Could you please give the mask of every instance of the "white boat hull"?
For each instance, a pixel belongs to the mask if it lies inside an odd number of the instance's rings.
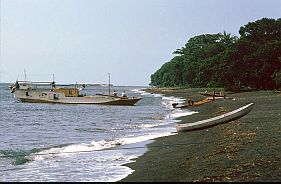
[[[19,90],[15,91],[15,98],[16,98],[23,102],[36,103],[49,103],[70,104],[94,104],[115,105],[133,105],[142,99],[139,97],[126,98],[122,97],[116,97],[109,95],[97,95],[91,96],[71,97],[67,97],[62,93],[55,92],[49,91],[27,90]]]
[[[191,131],[203,129],[207,128],[220,124],[226,123],[240,118],[244,116],[249,113],[252,109],[253,107],[253,103],[251,103],[247,105],[230,112],[225,114],[208,119],[203,120],[191,123],[181,124],[177,124],[176,127],[177,131],[180,132],[187,131]]]

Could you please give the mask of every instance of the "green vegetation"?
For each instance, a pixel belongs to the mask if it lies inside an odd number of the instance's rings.
[[[253,90],[259,90],[263,89],[267,90],[278,89],[281,87],[281,18],[275,19],[264,18],[254,22],[250,22],[246,25],[241,27],[239,31],[240,37],[233,36],[229,33],[205,34],[190,38],[183,48],[178,49],[174,52],[175,56],[170,61],[165,63],[158,71],[151,75],[151,81],[150,85],[162,87],[224,87],[226,90],[237,91],[248,89]]]

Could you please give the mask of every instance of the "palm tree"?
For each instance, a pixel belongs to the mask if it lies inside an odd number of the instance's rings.
[[[228,45],[235,43],[238,39],[238,37],[236,36],[231,36],[231,34],[230,33],[226,33],[226,31],[224,31],[223,34],[219,34],[221,35],[220,42],[224,43]]]

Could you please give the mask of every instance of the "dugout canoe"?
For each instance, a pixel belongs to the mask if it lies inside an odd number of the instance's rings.
[[[226,94],[219,93],[215,92],[216,93],[213,92],[211,93],[203,92],[198,93],[204,96],[211,97],[226,97]]]
[[[199,121],[191,123],[181,124],[177,124],[176,126],[177,132],[191,131],[203,129],[218,125],[219,124],[223,124],[240,118],[246,115],[247,114],[252,110],[254,103],[250,103],[250,104],[244,106],[230,112],[212,118]]]

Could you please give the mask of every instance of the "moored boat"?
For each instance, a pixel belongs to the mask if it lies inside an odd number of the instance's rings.
[[[240,118],[244,116],[249,113],[252,109],[253,107],[253,103],[251,103],[242,107],[227,113],[212,118],[199,121],[191,123],[179,124],[176,125],[176,128],[178,132],[189,131],[191,131],[203,129],[218,125],[219,124],[223,124]]]
[[[138,101],[142,99],[141,97],[126,97],[101,94],[97,94],[92,96],[88,96],[79,93],[79,88],[75,87],[63,87],[61,88],[56,86],[54,82],[34,82],[20,81],[16,81],[15,85],[10,86],[12,94],[13,92],[15,97],[22,102],[37,103],[48,103],[71,104],[92,104],[115,105],[126,105],[130,106],[135,105]],[[37,87],[38,84],[50,84],[51,88],[52,89],[48,89]]]

